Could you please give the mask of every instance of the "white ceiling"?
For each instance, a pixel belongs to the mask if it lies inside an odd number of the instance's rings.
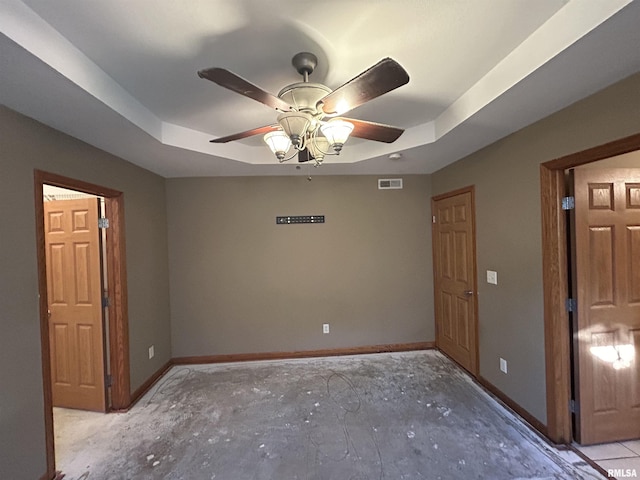
[[[166,177],[218,175],[295,175],[295,163],[280,165],[258,137],[225,144],[211,144],[208,140],[275,122],[275,111],[196,76],[197,70],[214,66],[226,68],[275,95],[286,85],[301,80],[289,62],[296,52],[312,51],[320,61],[310,80],[336,88],[384,57],[392,57],[405,67],[411,78],[410,83],[350,112],[348,116],[403,127],[406,131],[393,145],[351,138],[339,157],[328,157],[315,174],[383,174],[430,173],[498,139],[640,70],[640,0],[272,0],[190,0],[184,3],[173,0],[0,0],[0,99],[6,106]],[[387,158],[396,151],[403,155],[399,161]]]

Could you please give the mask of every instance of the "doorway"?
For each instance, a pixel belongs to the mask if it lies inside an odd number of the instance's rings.
[[[474,188],[473,186],[436,196],[432,198],[432,232],[434,267],[434,295],[436,326],[436,346],[474,376],[478,374],[476,259],[475,244],[475,217]]]
[[[565,223],[565,213],[562,207],[562,199],[565,195],[565,170],[571,168],[631,152],[640,150],[640,133],[544,163],[540,165],[542,216],[543,276],[547,407],[547,436],[556,443],[571,443],[574,438],[572,427],[571,398],[571,341],[567,300],[570,296],[568,285],[569,272],[568,267],[567,227]]]
[[[37,252],[43,381],[45,426],[45,439],[47,455],[47,478],[54,478],[56,474],[55,465],[55,452],[53,422],[53,398],[52,369],[49,318],[49,292],[47,286],[47,265],[45,223],[45,212],[43,190],[44,185],[63,188],[104,198],[105,217],[109,220],[109,227],[104,234],[104,248],[106,268],[106,285],[110,294],[105,306],[109,320],[108,331],[108,366],[111,377],[109,410],[114,411],[127,409],[130,404],[130,384],[127,303],[126,263],[124,237],[124,209],[122,192],[51,173],[34,170],[34,182]]]

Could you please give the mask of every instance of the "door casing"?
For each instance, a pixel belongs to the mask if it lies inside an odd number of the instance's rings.
[[[90,183],[39,170],[34,170],[34,186],[39,302],[44,404],[45,436],[47,471],[45,478],[51,479],[55,477],[55,457],[51,379],[51,368],[49,338],[46,264],[43,195],[43,185],[47,184],[104,197],[105,201],[105,212],[110,224],[106,234],[106,250],[107,284],[111,302],[108,306],[109,324],[109,363],[111,375],[111,400],[110,411],[126,410],[131,404],[130,384],[128,310],[124,222],[124,200],[122,192]]]
[[[565,303],[569,295],[568,289],[567,232],[564,212],[561,208],[562,197],[565,196],[565,184],[564,171],[570,168],[638,150],[640,150],[640,133],[633,135],[546,162],[540,164],[542,237],[545,347],[547,418],[547,435],[554,443],[569,444],[573,439],[570,407],[571,393],[571,363],[569,318]]]

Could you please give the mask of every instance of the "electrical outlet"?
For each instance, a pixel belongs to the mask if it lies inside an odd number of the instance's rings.
[[[498,281],[497,280],[497,272],[493,271],[487,270],[487,283],[497,285]]]
[[[328,323],[324,323],[326,324],[323,324],[323,334],[329,334],[330,332],[330,328]]]
[[[507,374],[508,369],[507,368],[507,362],[505,359],[501,358],[500,359],[500,369],[503,373]]]
[[[154,345],[153,345],[149,347],[148,351],[149,359],[151,359],[153,358],[155,354],[154,349]]]

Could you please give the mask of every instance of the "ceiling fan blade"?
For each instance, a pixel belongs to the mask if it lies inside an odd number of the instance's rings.
[[[198,76],[211,81],[221,86],[247,97],[255,100],[277,110],[286,112],[292,110],[292,107],[286,102],[254,85],[248,81],[225,69],[212,67],[214,68],[205,69],[198,71]]]
[[[328,115],[340,115],[368,101],[378,97],[409,82],[409,75],[400,64],[390,58],[385,58],[324,97],[320,102],[322,111]]]
[[[308,162],[315,159],[307,148],[304,148],[304,149],[298,152],[298,161],[299,163],[303,163]]]
[[[256,135],[265,134],[274,131],[279,130],[280,126],[276,124],[256,128],[251,130],[222,137],[210,140],[211,143],[227,143],[227,142],[241,139]]]
[[[354,129],[349,136],[387,143],[391,143],[398,139],[405,130],[400,128],[373,122],[365,121],[349,118],[340,117],[341,119],[354,124]]]

